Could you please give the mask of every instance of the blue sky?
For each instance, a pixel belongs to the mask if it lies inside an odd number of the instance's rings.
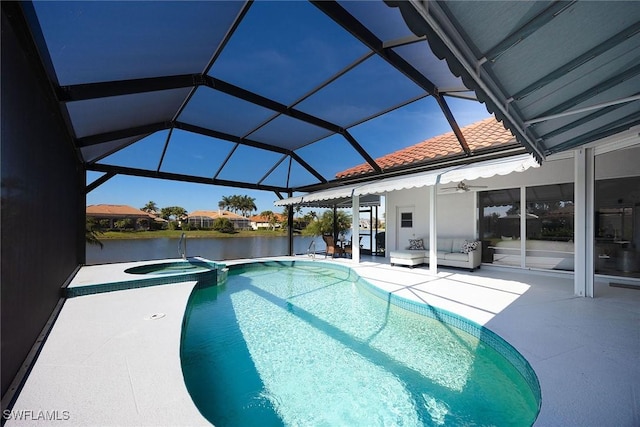
[[[273,202],[278,199],[273,192],[248,190],[237,188],[179,182],[157,179],[123,176],[117,175],[88,194],[86,204],[124,204],[138,208],[142,207],[149,201],[154,201],[158,207],[181,206],[189,212],[197,210],[216,210],[222,196],[245,195],[255,198],[258,212],[269,210],[278,212],[282,209],[274,207]],[[359,142],[377,146],[378,156],[386,154],[421,141],[450,131],[443,120],[439,111],[434,111],[431,103],[423,102],[391,113],[386,117],[379,118],[354,129],[352,133]],[[449,103],[461,127],[489,117],[483,104],[474,102],[450,99]],[[87,178],[88,183],[103,174],[89,172]],[[351,166],[364,162],[360,161]]]

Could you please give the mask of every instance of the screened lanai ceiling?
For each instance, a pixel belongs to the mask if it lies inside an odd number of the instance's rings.
[[[330,1],[76,2],[24,2],[14,11],[23,13],[81,161],[88,170],[105,174],[87,187],[88,191],[119,174],[284,192],[309,191],[349,183],[335,178],[336,173],[365,161],[372,166],[372,177],[379,179],[393,171],[383,170],[373,159],[394,150],[359,129],[416,103],[429,103],[437,113],[424,119],[425,130],[436,120],[444,122],[459,140],[461,152],[470,162],[478,159],[460,131],[454,105],[479,99],[506,124],[522,145],[540,160],[550,153],[570,148],[639,124],[638,92],[640,64],[639,8],[637,2],[494,2],[400,2],[380,1]],[[588,107],[584,112],[552,119],[548,117]]]

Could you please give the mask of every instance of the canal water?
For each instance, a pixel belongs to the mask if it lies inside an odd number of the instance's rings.
[[[277,237],[269,237],[257,236],[255,237],[215,238],[197,238],[187,239],[187,256],[200,256],[212,260],[223,260],[288,255],[288,240],[287,236]],[[179,239],[163,238],[154,238],[150,239],[125,239],[103,240],[104,247],[93,245],[86,245],[86,265],[109,263],[174,258],[179,257],[178,246]],[[307,254],[311,243],[315,242],[315,253],[324,253],[326,245],[320,236],[294,236],[294,254]],[[369,236],[364,236],[360,242],[365,250],[370,248]]]

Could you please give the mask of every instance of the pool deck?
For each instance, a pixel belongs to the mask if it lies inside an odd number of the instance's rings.
[[[331,262],[349,266],[374,285],[393,293],[452,311],[487,327],[508,341],[527,359],[537,373],[542,389],[542,408],[535,426],[640,426],[640,289],[613,288],[606,282],[597,282],[595,299],[573,296],[573,276],[499,268],[483,268],[472,273],[465,270],[443,268],[435,278],[427,268],[391,267],[385,258],[371,258],[358,264],[346,259],[319,259],[315,262]],[[179,354],[181,324],[187,300],[195,282],[180,283],[82,296],[67,300],[13,408],[14,413],[21,413],[26,420],[8,420],[6,425],[125,426],[187,426],[210,425],[200,414],[188,395],[181,372]],[[84,283],[116,277],[122,269],[121,263],[82,268],[76,277]],[[269,258],[263,260],[311,260],[300,256]],[[257,260],[223,261],[228,265]],[[48,415],[59,421],[43,422]]]

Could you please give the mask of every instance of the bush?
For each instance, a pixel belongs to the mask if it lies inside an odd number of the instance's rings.
[[[166,223],[155,221],[150,221],[150,230],[159,230],[164,229]]]
[[[134,225],[133,221],[129,218],[124,218],[126,219],[119,220],[114,222],[114,227],[121,230],[128,229],[133,229]]]
[[[234,233],[235,231],[233,224],[228,218],[218,218],[214,221],[212,229],[224,233]]]

